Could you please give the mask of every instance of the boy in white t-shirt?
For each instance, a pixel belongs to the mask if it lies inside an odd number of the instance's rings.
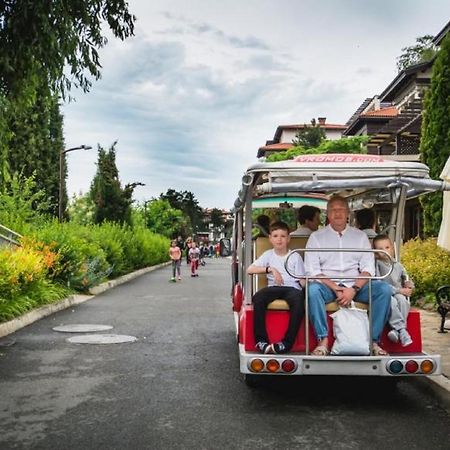
[[[303,291],[298,279],[294,278],[286,271],[285,262],[289,255],[288,266],[289,272],[298,276],[303,276],[305,272],[303,261],[298,253],[291,253],[288,247],[290,238],[288,225],[283,222],[276,222],[270,225],[269,240],[273,248],[263,253],[247,270],[247,274],[267,274],[268,286],[255,293],[252,300],[254,307],[254,329],[256,348],[262,353],[286,353],[292,348],[299,328],[304,315],[304,298]],[[284,337],[282,341],[275,343],[269,343],[265,323],[266,306],[276,299],[283,299],[289,304],[290,312],[289,324]]]

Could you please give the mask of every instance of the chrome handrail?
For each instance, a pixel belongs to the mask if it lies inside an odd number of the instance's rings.
[[[369,342],[372,343],[372,280],[382,280],[389,276],[392,273],[394,261],[392,257],[386,251],[377,249],[361,249],[323,248],[317,249],[299,248],[297,249],[291,250],[285,262],[285,269],[290,276],[296,279],[304,279],[305,281],[304,291],[305,299],[305,337],[306,355],[309,355],[309,302],[308,287],[310,279],[318,280],[322,279],[341,280],[345,280],[350,279],[354,280],[361,279],[367,279],[369,283],[368,290],[369,288],[369,309],[368,313],[369,319]],[[324,252],[365,253],[382,253],[386,255],[390,264],[390,269],[384,276],[365,276],[349,277],[348,275],[344,276],[313,276],[293,274],[288,270],[288,262],[293,253],[299,253],[301,252]]]

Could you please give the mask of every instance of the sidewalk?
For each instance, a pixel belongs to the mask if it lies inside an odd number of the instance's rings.
[[[431,389],[437,393],[445,405],[450,408],[450,330],[446,333],[439,333],[441,317],[438,313],[434,311],[420,310],[423,346],[423,350],[429,354],[441,354],[442,375],[438,376],[427,376]]]

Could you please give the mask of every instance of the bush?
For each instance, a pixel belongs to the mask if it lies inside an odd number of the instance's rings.
[[[450,282],[450,252],[438,247],[435,239],[430,238],[425,240],[416,239],[406,242],[402,248],[402,263],[415,284],[415,290],[413,296],[413,300],[422,297],[430,298],[434,296],[437,288]]]
[[[40,241],[46,244],[54,251],[60,255],[59,266],[58,270],[54,274],[54,280],[62,283],[75,290],[85,291],[95,284],[105,279],[106,275],[110,273],[110,266],[107,261],[104,252],[99,243],[95,242],[93,235],[89,231],[89,227],[84,227],[67,223],[61,224],[55,221],[40,229],[33,232],[33,236],[36,241]],[[92,272],[95,267],[96,275]]]
[[[59,265],[59,256],[44,244],[31,241],[24,241],[23,246],[16,249],[7,247],[0,250],[0,321],[8,320],[33,308],[62,298],[67,295],[68,290],[51,280],[51,272]]]
[[[8,320],[38,306],[64,297],[71,291],[86,292],[91,287],[103,281],[109,277],[113,278],[140,268],[157,264],[168,260],[169,240],[142,227],[132,228],[128,226],[110,223],[83,226],[73,223],[60,223],[55,220],[47,222],[21,240],[22,247],[16,249],[6,248],[0,251],[0,321]]]

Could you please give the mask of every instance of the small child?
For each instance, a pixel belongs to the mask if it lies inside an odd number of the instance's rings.
[[[414,284],[409,278],[403,266],[398,262],[393,261],[392,273],[383,280],[392,285],[391,309],[389,319],[389,323],[392,329],[388,334],[388,338],[393,342],[400,342],[405,347],[413,343],[412,339],[406,328],[406,322],[410,307],[410,303],[409,299],[414,289]],[[379,235],[374,238],[373,243],[374,249],[386,251],[393,259],[394,256],[394,250],[392,242],[387,235]],[[391,265],[386,255],[380,253],[376,253],[376,268],[377,276],[383,276],[389,272]]]
[[[301,276],[305,274],[303,261],[298,253],[291,253],[288,247],[290,238],[288,225],[283,222],[275,222],[270,227],[269,240],[273,248],[264,252],[247,270],[247,274],[266,274],[269,285],[255,293],[252,299],[254,307],[254,331],[256,347],[263,354],[275,353],[279,354],[288,352],[293,345],[304,314],[304,299],[303,290],[297,279],[288,274],[285,267],[286,260],[289,256],[288,264],[290,273]],[[289,304],[290,312],[288,327],[282,342],[269,344],[265,322],[266,306],[276,299],[283,299]]]
[[[181,249],[178,247],[176,239],[171,241],[171,246],[169,250],[169,254],[172,264],[172,276],[171,280],[172,282],[176,282],[176,274],[178,275],[178,279],[180,282],[181,278]]]
[[[189,250],[189,254],[188,254],[191,266],[191,277],[198,277],[198,273],[197,272],[199,264],[200,255],[200,251],[195,242],[193,241],[192,240],[191,246]]]

